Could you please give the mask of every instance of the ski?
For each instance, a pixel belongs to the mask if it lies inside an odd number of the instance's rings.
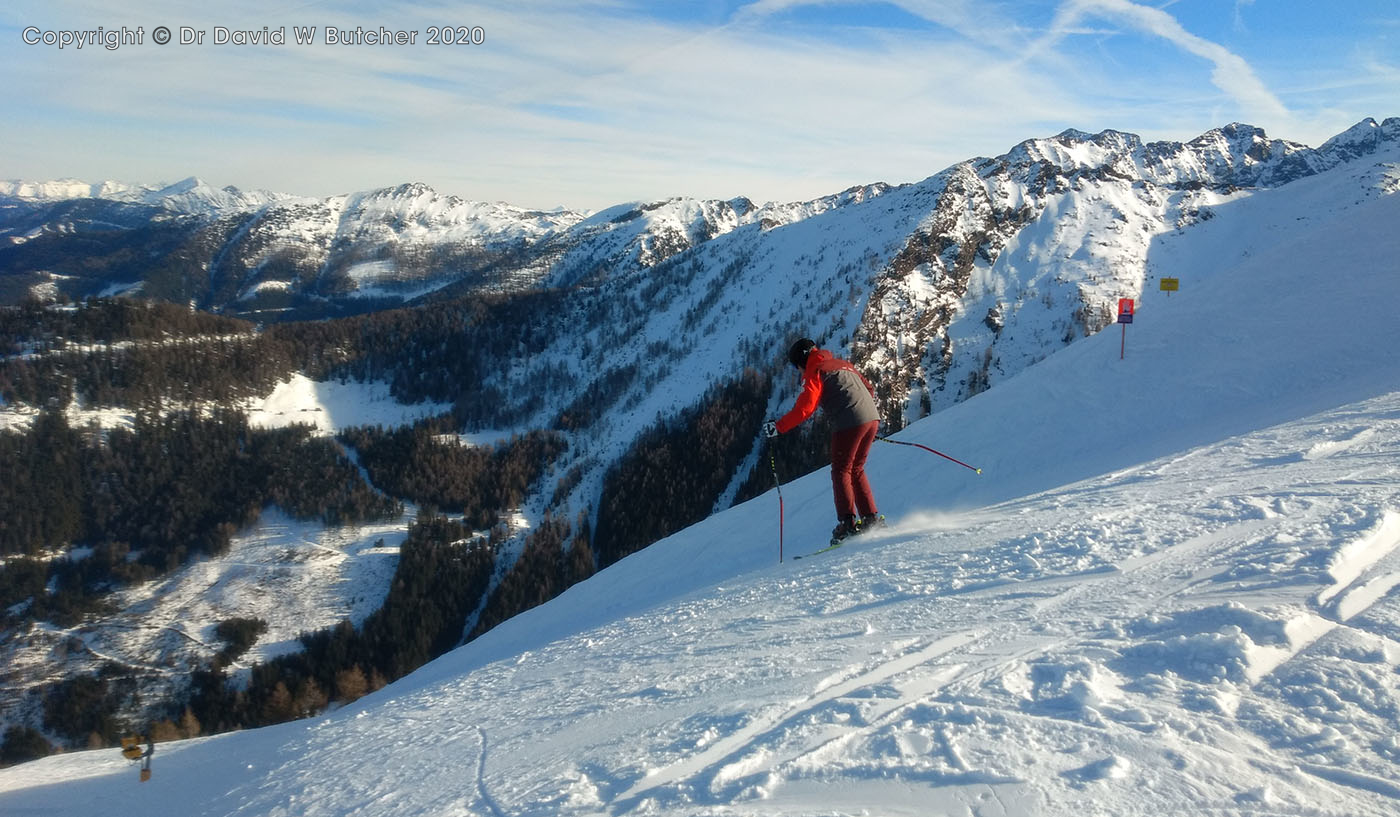
[[[868,528],[859,528],[848,536],[839,539],[833,538],[828,546],[809,553],[793,556],[794,560],[810,557],[839,548],[852,538],[868,531],[880,530],[886,527],[885,517],[880,514],[870,521]]]
[[[841,547],[845,542],[845,540],[838,540],[823,548],[806,554],[793,556],[794,560],[806,558],[830,551]]]

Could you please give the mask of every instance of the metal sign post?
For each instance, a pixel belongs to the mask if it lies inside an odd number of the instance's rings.
[[[1117,321],[1122,327],[1122,337],[1120,341],[1120,360],[1124,359],[1126,334],[1126,325],[1133,322],[1134,306],[1134,300],[1130,298],[1120,298],[1118,304],[1119,308]]]

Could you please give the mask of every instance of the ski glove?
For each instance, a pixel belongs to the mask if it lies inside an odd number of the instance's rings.
[[[766,421],[763,427],[763,432],[766,437],[771,438],[776,437],[779,433],[776,426],[776,421]]]

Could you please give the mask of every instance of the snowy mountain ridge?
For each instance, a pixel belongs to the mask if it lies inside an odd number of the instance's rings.
[[[91,183],[69,178],[40,182],[31,182],[16,180],[0,181],[0,196],[34,202],[53,202],[77,199],[96,199],[156,206],[180,214],[212,214],[222,210],[248,209],[291,198],[290,194],[260,190],[244,191],[232,186],[216,188],[201,179],[192,176],[171,184],[142,185],[110,180],[97,183]]]
[[[1077,340],[903,431],[899,439],[931,445],[982,467],[981,477],[906,447],[882,446],[872,454],[871,479],[892,528],[811,560],[790,559],[821,544],[831,523],[828,475],[819,472],[784,486],[786,560],[779,563],[779,501],[772,491],[661,541],[362,701],[305,722],[157,746],[153,780],[143,784],[115,750],[66,754],[0,772],[0,808],[70,813],[384,815],[998,815],[1171,814],[1388,815],[1400,799],[1400,671],[1400,324],[1375,307],[1400,301],[1398,158],[1387,149],[1266,191],[1122,191],[1094,181],[1058,199],[1028,188],[1027,206],[1044,208],[1025,230],[968,263],[969,303],[948,299],[952,332],[980,324],[1001,350],[1030,349],[1043,295],[1027,295],[998,333],[978,315],[984,298],[1042,286],[1068,271],[1067,246],[1096,271],[1115,271],[1094,241],[1141,248],[1131,264],[1184,284],[1172,295],[1141,287],[1137,323]],[[775,300],[746,311],[725,292],[695,330],[713,369],[771,320],[855,331],[867,301],[806,296],[879,247],[898,257],[908,237],[867,204],[775,227],[740,226],[654,273],[717,281],[734,247],[749,261],[727,280],[742,295],[772,290]],[[942,190],[976,200],[973,176],[963,173],[887,192],[872,203],[911,213]],[[636,340],[692,331],[679,318],[701,298],[692,292],[667,303],[663,279],[655,322],[616,329]],[[823,263],[793,265],[815,246],[805,240],[837,225],[871,227],[866,241],[827,245]],[[636,415],[650,413],[694,375],[695,359],[681,358]],[[1136,220],[1166,214],[1183,221],[1139,240]],[[931,210],[956,228],[959,213]],[[1202,204],[1212,216],[1184,218]]]
[[[755,204],[745,198],[705,201],[685,198],[619,205],[590,215],[566,210],[542,212],[445,196],[420,183],[318,199],[213,187],[192,178],[164,187],[74,181],[0,183],[0,237],[9,239],[11,253],[0,253],[0,267],[28,277],[28,287],[58,288],[75,297],[102,292],[134,292],[252,316],[335,314],[334,308],[357,310],[433,295],[569,286],[628,270],[646,269],[746,225],[783,226],[835,209],[859,206],[898,187],[867,185],[808,202]],[[960,179],[935,226],[965,206],[984,210],[964,226],[972,232],[955,241],[959,254],[992,253],[1037,210],[1037,200],[1084,186],[1123,187],[1145,182],[1159,198],[1164,191],[1226,194],[1237,189],[1277,186],[1380,150],[1397,141],[1400,119],[1366,119],[1316,149],[1268,137],[1258,128],[1234,123],[1189,141],[1144,143],[1135,135],[1110,130],[1094,135],[1069,129],[1055,137],[1027,140],[998,158],[970,160],[914,186],[938,188],[950,175]],[[61,255],[64,237],[82,233],[90,243],[98,232],[115,241],[120,233],[147,225],[173,267],[154,281],[150,270],[115,264],[104,272],[69,272]],[[984,202],[956,199],[976,186],[973,176],[983,180]],[[964,245],[977,232],[993,241],[986,247]],[[909,237],[913,245],[927,245],[929,237],[922,228]],[[150,209],[111,211],[112,203]]]

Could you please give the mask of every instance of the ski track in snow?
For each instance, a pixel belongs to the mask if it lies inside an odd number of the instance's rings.
[[[490,794],[487,788],[486,781],[487,747],[487,736],[485,730],[478,725],[477,730],[480,742],[476,780],[477,792],[481,800],[487,807],[493,817],[506,817],[505,813]]]
[[[1059,495],[1065,514],[1084,510],[1072,497],[1080,490],[1107,508],[1133,508],[1149,498],[1166,507],[1153,508],[1157,522],[1165,511],[1190,521],[1195,507],[1208,509],[1194,521],[1200,532],[1160,547],[1133,550],[1107,567],[1078,568],[1059,579],[1049,571],[1024,583],[999,579],[961,594],[964,601],[1002,600],[997,609],[981,614],[1000,626],[952,633],[833,683],[795,706],[770,712],[701,751],[648,774],[618,796],[611,813],[666,811],[687,805],[715,809],[754,797],[754,813],[765,813],[780,790],[830,765],[826,762],[897,723],[905,713],[983,686],[1004,683],[1020,666],[1051,665],[1085,635],[1077,626],[1061,637],[1041,637],[1026,631],[1028,622],[1074,621],[1104,609],[1106,599],[1125,599],[1114,616],[1128,622],[1164,613],[1191,617],[1193,596],[1212,609],[1220,595],[1250,596],[1249,588],[1236,580],[1235,593],[1225,592],[1238,554],[1267,549],[1276,541],[1289,541],[1293,530],[1317,531],[1316,516],[1288,513],[1289,502],[1307,502],[1309,487],[1277,497],[1257,497],[1248,490],[1258,477],[1244,469],[1233,482],[1215,468],[1200,468],[1196,489],[1171,502],[1142,495],[1141,483],[1183,465],[1186,456],[1156,464],[1157,472],[1139,470],[1067,489]],[[1233,656],[1240,664],[1235,682],[1246,689],[1259,684],[1329,634],[1336,625],[1305,609],[1251,622],[1255,628],[1278,631],[1270,643],[1242,643]],[[1364,551],[1368,568],[1388,552],[1388,529],[1394,514],[1376,510],[1383,521],[1376,532],[1356,537],[1343,528],[1340,552]],[[997,768],[973,769],[960,758],[940,778],[968,786],[971,778],[983,779],[991,789],[1009,786],[1025,778]],[[1065,772],[1064,779],[1077,783],[1131,776],[1134,763],[1112,756]],[[1115,708],[1098,702],[1109,718],[1128,730],[1152,730],[1157,724],[1145,706]],[[826,706],[865,700],[860,721],[844,720],[816,730],[802,723],[819,717]],[[1203,632],[1178,638],[1184,672],[1190,675],[1199,653],[1208,653],[1215,621]],[[1234,754],[1267,768],[1278,763],[1266,741],[1241,741]],[[876,553],[881,544],[857,541],[833,558],[856,561]],[[1322,775],[1311,775],[1354,788],[1367,776]],[[1227,509],[1245,518],[1220,524],[1211,512]],[[1362,790],[1389,796],[1385,786],[1361,785]],[[949,732],[939,731],[941,745],[951,746]],[[1173,656],[1168,650],[1158,662],[1171,666]],[[1378,602],[1385,593],[1372,593],[1365,601]],[[805,739],[794,745],[793,733],[805,733]],[[935,546],[946,534],[926,540]]]
[[[887,726],[898,714],[929,699],[956,682],[996,681],[1018,664],[1031,662],[1069,644],[1082,634],[1048,640],[1024,637],[1024,623],[1074,605],[1099,606],[1104,598],[1133,598],[1133,591],[1152,590],[1120,609],[1123,616],[1139,616],[1156,610],[1219,575],[1221,567],[1190,570],[1190,561],[1204,552],[1219,554],[1259,541],[1285,517],[1273,515],[1227,525],[1161,550],[1127,558],[1109,569],[1084,571],[1069,578],[1070,587],[1033,600],[1028,607],[1002,581],[972,592],[976,596],[1004,594],[1014,598],[986,617],[1004,624],[993,632],[976,630],[949,635],[816,692],[811,698],[777,715],[762,718],[700,752],[665,769],[653,771],[619,797],[613,813],[628,813],[646,793],[668,786],[715,794],[713,806],[737,796],[743,782],[764,778],[784,779],[806,759],[819,764],[822,753],[834,752]],[[781,738],[781,731],[840,698],[873,696],[881,685],[891,685],[901,693],[891,702],[868,708],[862,728],[843,727],[818,735],[800,748],[779,752],[767,744]],[[1245,678],[1256,683],[1330,630],[1332,624],[1325,622],[1286,648],[1254,648]],[[1079,777],[1117,776],[1121,766],[1111,763],[1092,763]],[[901,685],[894,681],[917,668],[927,672],[922,680]],[[1023,782],[1016,777],[985,773],[985,778],[1005,784]],[[1056,577],[1027,581],[1041,591]],[[1379,534],[1360,540],[1368,554]],[[957,663],[937,661],[957,649]],[[1348,783],[1351,777],[1334,775],[1332,781]],[[1389,793],[1384,787],[1369,786],[1370,790]],[[960,758],[954,764],[968,771]]]
[[[725,766],[708,775],[713,781],[700,787],[713,790],[716,782],[730,783],[777,770],[780,766],[814,754],[834,741],[849,742],[862,732],[874,731],[896,713],[931,696],[953,682],[972,676],[982,679],[996,677],[1012,665],[1042,656],[1053,646],[1062,646],[1070,639],[1057,639],[1048,643],[1035,638],[1019,644],[1013,643],[1027,614],[1037,619],[1083,595],[1098,600],[1113,592],[1107,585],[1138,586],[1143,582],[1132,574],[1190,559],[1195,552],[1215,543],[1238,538],[1266,526],[1269,520],[1256,520],[1229,526],[1156,553],[1127,559],[1116,568],[1076,575],[1070,588],[1034,601],[1028,608],[1019,600],[1011,601],[987,617],[1008,623],[992,634],[977,630],[943,636],[929,644],[816,691],[812,697],[781,714],[762,719],[667,769],[651,773],[619,798],[623,804],[652,789],[699,775],[721,762]],[[986,659],[940,666],[932,677],[903,687],[893,703],[874,707],[866,716],[868,725],[861,730],[843,729],[829,741],[822,735],[815,744],[779,757],[764,751],[761,757],[740,757],[762,736],[774,734],[780,727],[808,715],[826,703],[893,682],[897,678],[955,651],[987,655]],[[1207,579],[1193,573],[1189,580],[1149,599],[1159,602]],[[987,645],[1013,642],[1011,653],[1003,656]],[[999,584],[988,589],[1003,590],[1007,585]]]

